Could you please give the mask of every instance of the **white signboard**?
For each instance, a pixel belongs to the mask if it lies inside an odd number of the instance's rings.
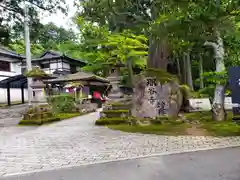
[[[233,106],[232,102],[232,98],[230,97],[226,97],[224,102],[224,106],[226,110],[231,110]]]
[[[191,111],[207,111],[211,110],[211,106],[209,98],[203,98],[199,99],[191,99],[189,100],[190,106],[194,109]]]
[[[193,109],[193,111],[207,111],[211,110],[211,106],[209,98],[202,98],[200,99],[190,99],[190,101],[189,99],[190,105]],[[226,110],[230,110],[233,108],[231,107],[236,107],[240,106],[240,104],[232,104],[232,98],[230,97],[226,97],[224,103],[225,108]]]

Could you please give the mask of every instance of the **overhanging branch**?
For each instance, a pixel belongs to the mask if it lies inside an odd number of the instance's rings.
[[[43,6],[35,3],[31,1],[27,0],[24,1],[28,2],[33,5],[41,9],[46,11],[50,11],[54,9],[54,5],[53,7],[49,7],[49,8]]]

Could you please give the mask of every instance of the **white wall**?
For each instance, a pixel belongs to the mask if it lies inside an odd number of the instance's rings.
[[[9,64],[11,65],[11,72],[14,72],[18,74],[21,74],[21,67],[19,63],[13,63]]]
[[[21,89],[10,89],[11,98],[11,102],[21,101],[22,100],[21,97]],[[7,103],[7,89],[0,88],[0,103]],[[26,103],[28,99],[28,93],[27,89],[24,89],[24,97]]]
[[[68,69],[70,69],[70,65],[68,63],[64,63],[63,61],[63,68]]]
[[[50,67],[51,71],[48,69],[43,69],[45,72],[52,73],[57,70],[59,70],[70,69],[70,65],[67,63],[57,62],[59,63],[56,62],[54,63],[50,63]]]
[[[19,66],[19,63],[10,63],[11,72],[1,71],[0,72],[0,81],[12,76],[15,76],[21,74],[21,66]]]

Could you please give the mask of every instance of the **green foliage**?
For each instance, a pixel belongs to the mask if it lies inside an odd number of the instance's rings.
[[[100,26],[87,22],[80,17],[78,17],[77,22],[80,27],[81,34],[80,45],[80,49],[82,53],[83,58],[87,60],[90,64],[90,66],[85,67],[85,70],[89,70],[99,74],[104,75],[104,70],[106,70],[110,67],[106,65],[108,64],[114,65],[121,61],[123,64],[127,64],[127,66],[144,66],[147,53],[147,38],[143,35],[136,35],[132,32],[128,30],[121,32],[109,32],[106,26]]]
[[[56,114],[52,117],[50,118],[38,119],[24,120],[26,119],[21,120],[19,124],[22,125],[40,125],[52,123],[58,121],[69,119],[71,118],[80,116],[80,113],[59,113],[57,114]]]
[[[125,124],[127,122],[127,118],[117,117],[113,117],[109,118],[102,118],[98,119],[95,123],[97,125],[114,125]]]
[[[200,98],[203,94],[203,96],[206,95],[209,97],[211,103],[212,102],[213,102],[215,87],[217,86],[213,85],[209,85],[205,87],[204,88],[199,90],[198,93],[200,94]]]
[[[58,113],[54,116],[60,119],[61,120],[69,119],[75,117],[77,117],[81,115],[80,113]]]
[[[23,119],[29,121],[27,120],[32,121],[30,120],[34,121],[38,121],[36,122],[40,121],[40,122],[44,119],[48,119],[54,117],[54,113],[51,107],[52,106],[46,105],[41,105],[37,106],[29,107],[26,113],[23,114]]]
[[[30,120],[24,120],[24,119],[19,122],[19,125],[39,125],[55,122],[61,120],[57,117],[52,117],[50,118],[44,119]]]
[[[41,77],[39,78],[43,77],[47,77],[48,75],[42,70],[38,67],[33,67],[32,70],[28,71],[26,71],[24,72],[24,76],[29,77]]]
[[[213,84],[220,84],[225,85],[227,81],[228,77],[227,72],[225,71],[223,72],[204,72],[202,75],[203,78],[206,83]]]
[[[61,113],[71,113],[75,111],[75,98],[73,96],[66,94],[62,94],[60,95],[50,96],[48,99],[49,102],[53,108],[54,112]]]
[[[4,9],[4,15],[1,16],[0,27],[0,44],[2,43],[6,46],[13,40],[22,38],[24,35],[24,22],[23,24],[24,16],[24,4],[25,0],[21,0],[15,1],[16,0],[12,0],[8,1],[2,1],[1,4],[1,8]],[[54,13],[59,10],[62,12],[66,13],[67,9],[66,5],[65,0],[50,0],[52,1],[46,0],[36,0],[38,1],[27,0],[26,3],[28,4],[29,10],[28,12],[29,16],[29,23],[31,32],[30,34],[32,35],[31,40],[39,34],[39,28],[41,27],[40,18],[40,13],[44,12],[45,10],[45,13]]]
[[[10,49],[14,51],[19,54],[25,55],[25,45],[24,40],[17,40],[13,42],[10,42],[12,43],[8,45]],[[31,52],[32,56],[37,56],[43,53],[44,51],[44,49],[41,44],[37,44],[31,43]]]
[[[183,98],[188,100],[191,96],[191,90],[189,86],[184,84],[185,85],[180,85],[180,90],[183,96]]]
[[[50,22],[50,23],[43,25],[38,29],[39,33],[38,31],[39,34],[33,38],[32,39],[33,42],[37,42],[42,45],[45,50],[50,50],[50,49],[54,50],[58,50],[62,48],[59,48],[65,46],[71,47],[68,45],[70,44],[74,47],[75,44],[77,44],[76,39],[77,41],[77,36],[72,29],[67,30],[62,27],[59,27],[55,25],[56,24]],[[62,51],[61,51],[61,52],[65,53]]]

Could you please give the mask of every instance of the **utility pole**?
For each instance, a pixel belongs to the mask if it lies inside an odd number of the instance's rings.
[[[24,23],[25,39],[25,45],[26,59],[27,71],[28,71],[32,70],[31,58],[30,39],[29,30],[29,26],[28,22],[29,24],[28,11],[28,7],[26,3],[25,2],[24,9]],[[32,99],[32,89],[30,85],[32,84],[32,78],[28,78],[28,105],[31,105]]]

